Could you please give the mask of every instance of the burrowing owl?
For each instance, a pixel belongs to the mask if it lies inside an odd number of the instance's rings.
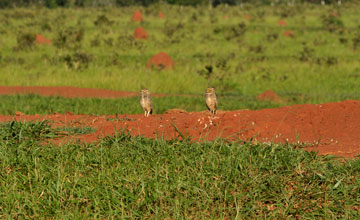
[[[140,103],[145,112],[144,116],[145,115],[147,117],[150,115],[148,114],[152,114],[152,99],[150,93],[148,89],[142,89],[140,93]]]
[[[205,101],[208,109],[214,116],[216,113],[217,104],[217,99],[216,95],[215,90],[214,88],[207,88],[205,96]]]

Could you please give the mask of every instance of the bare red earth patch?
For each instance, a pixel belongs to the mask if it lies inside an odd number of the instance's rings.
[[[159,12],[159,17],[160,19],[164,19],[165,18],[165,14],[163,12]]]
[[[46,39],[45,37],[40,34],[37,34],[36,37],[36,43],[39,44],[51,44],[51,40]]]
[[[163,52],[159,52],[161,53],[155,55],[151,58],[149,60],[147,63],[147,68],[152,68],[154,67],[158,69],[171,69],[174,67],[174,63],[170,56],[167,54]]]
[[[145,29],[141,27],[139,27],[135,29],[133,36],[136,39],[148,39],[149,36]]]
[[[140,22],[143,20],[142,14],[140,10],[139,10],[135,11],[135,12],[132,16],[131,18],[133,20],[131,21]]]

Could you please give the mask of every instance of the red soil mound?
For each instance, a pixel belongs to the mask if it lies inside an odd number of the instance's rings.
[[[263,101],[270,101],[278,103],[282,103],[283,101],[276,93],[271,90],[266,90],[265,92],[258,95],[257,98],[258,100]]]
[[[51,44],[51,40],[46,39],[45,37],[40,34],[37,34],[36,37],[36,43],[39,44]]]
[[[287,22],[283,20],[280,20],[276,23],[280,26],[287,26]]]
[[[149,36],[144,28],[140,27],[139,27],[135,29],[133,36],[136,39],[148,39]]]
[[[188,135],[194,140],[211,140],[220,137],[230,140],[248,140],[252,138],[254,142],[272,142],[279,143],[288,142],[292,143],[299,142],[313,144],[306,150],[313,150],[323,154],[339,155],[351,158],[360,153],[360,101],[349,100],[344,102],[315,105],[310,104],[289,106],[273,109],[266,109],[255,111],[244,110],[238,111],[227,111],[219,112],[213,119],[207,112],[189,113],[181,111],[171,111],[162,115],[153,115],[147,118],[142,115],[95,116],[66,114],[55,114],[43,116],[35,115],[28,116],[20,114],[13,116],[0,116],[0,121],[8,121],[14,119],[23,121],[48,119],[53,122],[53,126],[90,126],[97,129],[95,133],[71,137],[71,140],[78,139],[88,142],[96,141],[97,139],[107,135],[113,135],[121,129],[129,129],[132,135],[141,135],[152,138],[161,137],[168,139],[180,136],[175,127],[184,135]],[[56,143],[63,143],[69,139],[59,139]]]
[[[151,58],[149,60],[147,63],[147,68],[152,68],[154,67],[158,69],[171,69],[174,67],[174,63],[170,56],[163,52],[159,52],[161,53],[155,55]]]
[[[164,19],[165,18],[165,14],[163,12],[159,12],[159,17],[160,19]]]
[[[284,36],[289,37],[295,37],[295,33],[289,30],[286,30],[283,34]]]
[[[140,22],[143,20],[141,11],[139,10],[137,10],[132,16],[131,18],[133,20],[131,21]]]

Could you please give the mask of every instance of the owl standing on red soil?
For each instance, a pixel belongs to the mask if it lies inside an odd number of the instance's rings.
[[[216,95],[215,90],[214,88],[207,88],[205,96],[205,101],[208,109],[212,115],[215,115],[216,113],[216,109],[218,104]]]
[[[147,116],[148,118],[149,114],[152,114],[152,99],[150,93],[148,89],[142,89],[140,93],[140,103],[145,112],[144,114],[146,118]]]

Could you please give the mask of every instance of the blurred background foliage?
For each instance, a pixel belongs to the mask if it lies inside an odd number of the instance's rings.
[[[275,4],[297,4],[302,3],[325,4],[339,4],[347,2],[354,2],[354,0],[0,0],[0,8],[28,7],[40,7],[42,6],[50,8],[63,7],[85,7],[118,6],[120,7],[136,5],[148,6],[155,3],[164,2],[169,4],[186,5],[190,5],[194,6],[201,5],[209,5],[216,6],[221,4],[236,5],[245,4],[243,3],[260,4],[268,5]]]

